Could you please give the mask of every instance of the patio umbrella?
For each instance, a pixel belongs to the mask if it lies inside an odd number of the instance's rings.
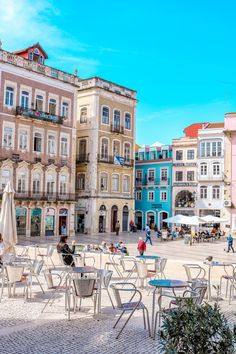
[[[4,190],[3,195],[0,216],[0,232],[2,235],[4,247],[4,253],[10,253],[15,254],[15,249],[14,247],[17,242],[16,219],[14,199],[14,190],[12,187],[10,182],[8,182]]]
[[[215,223],[228,222],[228,220],[223,218],[217,217],[212,215],[208,215],[200,218],[205,222],[203,223]]]
[[[180,224],[196,226],[204,222],[202,219],[197,216],[187,216],[179,214],[179,215],[174,216],[163,220],[163,222],[171,223],[176,224]]]

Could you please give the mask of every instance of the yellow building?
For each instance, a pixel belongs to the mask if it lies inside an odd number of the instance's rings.
[[[78,194],[78,198],[76,206],[76,231],[89,233],[106,232],[111,232],[115,231],[115,224],[119,219],[121,231],[127,231],[129,222],[134,216],[134,163],[135,139],[135,121],[136,91],[128,89],[97,77],[89,79],[83,80],[79,83],[77,102],[77,152],[76,175],[76,189]]]

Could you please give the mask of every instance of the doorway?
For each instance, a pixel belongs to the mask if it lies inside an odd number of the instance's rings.
[[[127,206],[126,205],[123,207],[123,211],[122,226],[122,231],[127,232],[128,230],[128,223],[129,211]]]
[[[117,206],[113,205],[115,206],[112,206],[111,211],[111,232],[115,232],[115,226],[117,222],[118,218],[118,210]]]
[[[155,227],[155,216],[153,212],[148,212],[147,215],[147,223],[150,228],[150,229],[154,229]]]
[[[67,220],[68,210],[64,208],[60,208],[62,209],[59,209],[59,225],[58,223],[59,230],[58,228],[59,235],[68,235],[67,224]]]
[[[77,216],[77,230],[75,230],[79,233],[84,233],[85,216],[85,214],[83,213],[80,214],[80,212]]]
[[[136,213],[135,211],[135,225],[137,226],[137,230],[142,230],[143,228],[143,220],[142,213],[141,211],[137,211]]]
[[[168,218],[168,213],[166,212],[160,212],[159,217],[159,221],[160,229],[166,229],[168,226],[169,225],[165,222],[162,221],[167,218]]]

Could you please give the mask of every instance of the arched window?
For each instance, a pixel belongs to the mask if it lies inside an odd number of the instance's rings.
[[[119,191],[119,175],[117,174],[113,174],[112,177],[112,191]]]
[[[21,94],[21,107],[24,108],[29,108],[29,93],[26,91],[22,91]]]
[[[104,160],[108,160],[108,139],[106,138],[102,138],[101,143],[101,159]]]
[[[213,175],[215,176],[220,175],[220,165],[217,161],[216,163],[213,163]]]
[[[24,171],[20,171],[18,175],[17,182],[17,192],[20,193],[25,193],[26,191],[26,172]]]
[[[203,199],[207,199],[207,187],[205,186],[201,186],[200,189],[200,198]]]
[[[48,153],[51,154],[55,154],[56,152],[56,140],[54,135],[48,135]]]
[[[40,192],[40,182],[41,178],[40,173],[34,173],[33,175],[32,188],[33,194],[39,194]]]
[[[125,175],[123,179],[123,192],[130,192],[130,176]]]
[[[11,170],[7,169],[4,168],[1,172],[1,190],[3,191],[7,184],[10,180],[10,171]]]
[[[61,195],[65,195],[67,192],[67,183],[68,185],[67,176],[65,175],[61,175],[60,178],[60,184],[59,189],[60,187],[60,193]]]
[[[50,98],[49,101],[49,114],[54,115],[56,115],[56,100],[52,98]]]
[[[220,186],[213,186],[212,189],[212,198],[215,199],[220,199]]]
[[[207,163],[201,163],[200,166],[200,170],[201,176],[206,176],[207,174]]]
[[[12,107],[14,103],[14,89],[12,87],[8,86],[6,87],[5,98],[5,105],[10,106],[8,107]]]
[[[125,113],[125,129],[126,129],[130,130],[131,128],[131,114],[129,113]]]
[[[80,114],[80,123],[87,123],[87,109],[88,108],[84,107],[82,109],[81,107]]]
[[[77,174],[77,189],[80,190],[84,190],[85,188],[85,175],[84,173],[81,173]]]
[[[49,174],[47,176],[47,193],[49,194],[53,194],[54,192],[54,183],[55,185],[54,176],[55,175]]]
[[[109,108],[105,106],[102,108],[102,124],[109,124]]]
[[[34,151],[37,152],[42,152],[42,134],[38,132],[35,132],[34,135]]]
[[[131,148],[130,143],[125,143],[124,146],[124,154],[125,162],[130,162],[131,156]]]
[[[118,140],[114,140],[113,143],[113,156],[120,156],[120,142]]]
[[[100,190],[103,191],[107,191],[108,187],[108,174],[106,173],[101,173],[100,182]]]
[[[115,129],[119,129],[120,127],[120,111],[116,110],[114,112],[114,117],[113,121],[114,127]]]

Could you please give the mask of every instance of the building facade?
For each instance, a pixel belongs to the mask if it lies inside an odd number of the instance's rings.
[[[203,128],[198,131],[198,170],[197,174],[198,182],[197,200],[196,204],[198,211],[198,215],[201,217],[208,215],[212,215],[220,217],[224,216],[224,162],[224,123],[208,123]]]
[[[172,214],[175,215],[179,214],[191,216],[193,215],[197,215],[196,200],[197,196],[198,184],[197,175],[198,171],[197,164],[197,158],[198,142],[197,138],[199,129],[203,128],[204,124],[203,123],[199,123],[188,126],[184,131],[185,137],[180,138],[172,140],[173,159],[172,178],[173,182],[172,197]]]
[[[115,224],[119,219],[121,231],[127,231],[129,222],[133,218],[134,210],[134,160],[135,138],[136,92],[100,78],[96,77],[82,81],[79,84],[77,98],[77,147],[76,170],[76,190],[78,197],[76,208],[76,231],[88,233],[107,232],[115,232]]]
[[[163,220],[172,215],[172,147],[156,144],[152,146],[146,146],[137,149],[135,161],[135,223],[138,229],[142,231],[147,223],[152,229],[156,226],[160,230],[164,225]]]
[[[12,53],[0,50],[0,135],[0,190],[1,196],[7,182],[11,181],[15,190],[15,195],[17,226],[18,235],[35,236],[48,236],[61,234],[62,225],[66,227],[66,234],[74,235],[75,174],[76,139],[75,100],[75,84],[80,78],[44,65],[47,55],[41,46],[37,43],[31,47]]]

